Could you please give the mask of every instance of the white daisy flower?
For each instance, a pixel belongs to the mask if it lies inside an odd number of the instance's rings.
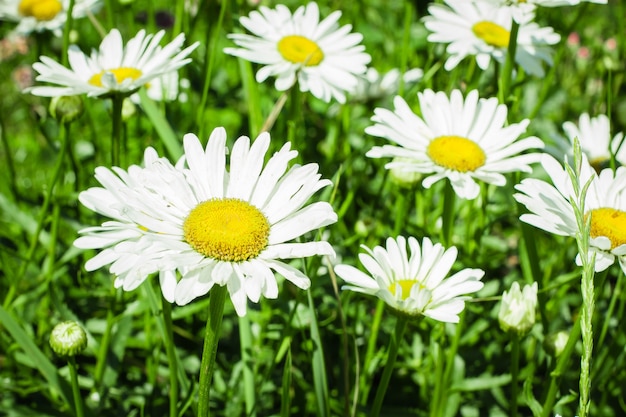
[[[599,115],[592,118],[587,113],[583,113],[579,119],[578,125],[572,122],[565,122],[562,127],[567,136],[569,144],[573,145],[575,138],[578,138],[582,150],[586,155],[591,165],[598,168],[604,163],[611,159],[611,152],[615,155],[616,160],[622,165],[626,165],[626,146],[620,146],[624,138],[624,134],[620,132],[611,139],[610,126],[610,119],[605,115]],[[571,146],[568,153],[572,153]]]
[[[248,137],[237,138],[230,152],[226,146],[226,134],[223,128],[217,128],[212,133],[204,150],[195,134],[187,134],[184,138],[185,154],[174,167],[167,159],[158,157],[154,149],[148,148],[145,153],[144,167],[132,166],[126,171],[119,168],[96,168],[96,178],[104,187],[90,189],[81,193],[78,198],[85,207],[112,219],[101,226],[84,229],[75,243],[78,248],[103,250],[85,264],[85,268],[91,271],[110,264],[109,271],[115,275],[115,286],[130,291],[142,283],[148,275],[158,271],[164,298],[181,306],[209,292],[214,285],[226,285],[238,316],[245,316],[247,299],[257,303],[262,295],[268,298],[278,298],[278,288],[274,271],[302,289],[310,287],[310,279],[291,265],[280,260],[320,255],[335,256],[329,242],[304,241],[300,243],[289,242],[309,232],[336,222],[337,216],[328,202],[306,203],[314,193],[332,182],[320,179],[317,164],[296,165],[288,169],[288,163],[297,155],[288,142],[263,165],[270,143],[269,133],[262,133],[251,145]],[[226,153],[230,154],[229,170],[226,161]]]
[[[626,191],[626,167],[620,167],[614,172],[608,168],[601,171],[598,175],[588,162],[586,157],[583,153],[583,162],[579,182],[585,185],[589,179],[593,178],[587,193],[584,206],[585,216],[591,216],[590,249],[596,254],[595,268],[596,272],[603,271],[613,264],[617,257],[622,269],[626,273]],[[520,220],[551,233],[559,235],[575,237],[578,230],[575,214],[569,200],[575,198],[574,189],[569,176],[564,168],[551,155],[543,154],[541,161],[553,184],[533,178],[525,179],[514,187],[520,192],[513,196],[518,202],[526,206],[530,213],[521,215]],[[580,254],[575,261],[581,266]]]
[[[299,8],[292,14],[286,6],[278,4],[274,10],[261,5],[258,11],[252,11],[249,16],[240,18],[240,23],[254,35],[234,34],[228,35],[240,48],[225,48],[223,52],[257,63],[265,65],[256,73],[257,82],[262,82],[270,76],[276,76],[275,88],[280,91],[288,90],[297,81],[302,92],[310,91],[315,97],[327,102],[333,98],[342,103],[345,102],[345,94],[353,91],[358,83],[357,75],[365,73],[371,57],[364,52],[365,47],[359,44],[363,37],[358,33],[350,33],[352,25],[339,26],[337,22],[342,12],[335,11],[322,21],[319,20],[319,10],[316,3],[312,2]]]
[[[518,282],[514,282],[509,291],[503,293],[498,316],[499,323],[502,330],[506,332],[513,331],[520,335],[524,335],[533,327],[536,317],[536,308],[538,300],[537,294],[538,290],[538,285],[536,281],[531,285],[525,285],[522,291]]]
[[[432,4],[428,9],[430,15],[424,18],[425,27],[432,32],[427,39],[431,42],[449,44],[446,49],[450,56],[445,63],[444,68],[449,71],[453,69],[468,55],[474,55],[480,68],[486,71],[492,58],[501,63],[505,62],[510,36],[510,32],[513,19],[512,9],[498,6],[486,1],[444,0],[446,4]],[[549,27],[540,27],[532,21],[534,14],[529,11],[519,25],[515,62],[531,75],[544,76],[543,62],[552,65],[552,50],[550,46],[559,42],[560,36]]]
[[[399,235],[398,239],[388,238],[386,242],[386,248],[377,245],[373,250],[363,246],[364,253],[359,254],[359,258],[369,275],[350,265],[337,265],[334,269],[337,275],[349,284],[342,287],[342,289],[373,295],[379,298],[396,311],[412,316],[423,315],[442,322],[458,323],[460,314],[464,308],[466,299],[471,297],[464,295],[480,290],[483,286],[481,279],[484,275],[484,271],[479,269],[464,269],[446,278],[457,257],[457,249],[453,247],[446,249],[439,243],[433,244],[429,238],[424,238],[421,246],[415,237],[408,237],[409,254],[407,251],[407,239]]]
[[[26,90],[33,95],[52,97],[85,94],[93,97],[113,93],[130,93],[163,74],[175,71],[192,60],[188,56],[200,43],[195,43],[181,51],[185,38],[184,34],[180,34],[171,42],[164,47],[158,45],[165,34],[163,30],[154,35],[147,35],[143,29],[124,46],[120,33],[117,29],[113,29],[103,40],[98,51],[93,50],[90,56],[84,55],[75,44],[69,47],[68,58],[71,70],[44,55],[40,57],[41,62],[33,64],[34,70],[38,72],[37,81],[55,84],[60,86],[36,86]]]
[[[419,68],[414,68],[402,74],[399,69],[395,68],[390,70],[383,74],[379,73],[375,68],[370,67],[363,76],[359,77],[359,83],[351,95],[353,99],[363,101],[380,98],[397,94],[401,80],[404,82],[405,86],[409,86],[419,81],[423,76],[423,70]]]
[[[506,183],[503,173],[519,171],[531,172],[530,164],[538,161],[539,153],[518,154],[529,149],[543,147],[543,142],[535,136],[517,140],[529,124],[529,120],[504,126],[507,119],[507,106],[498,103],[497,98],[480,99],[476,90],[471,91],[464,100],[461,91],[453,90],[449,98],[445,93],[427,90],[418,94],[422,117],[417,116],[400,96],[394,98],[394,111],[377,108],[372,119],[375,124],[365,129],[367,134],[385,138],[398,145],[374,146],[366,155],[372,158],[398,158],[384,166],[389,169],[426,174],[432,174],[422,179],[425,189],[441,179],[448,178],[458,196],[465,199],[477,198],[480,189],[475,179],[500,186]]]
[[[580,4],[581,0],[478,0],[488,2],[499,7],[509,7],[515,20],[519,22],[530,20],[534,18],[533,14],[537,6],[544,7],[551,7],[570,6]],[[587,0],[589,2],[603,4],[607,4],[607,0]],[[531,14],[530,19],[527,19],[527,15]]]
[[[70,3],[70,0],[0,0],[0,20],[6,20],[18,22],[15,32],[25,35],[33,32],[52,31],[56,36],[60,36],[64,25],[66,21]],[[76,0],[72,12],[73,19],[77,19],[85,17],[89,13],[97,12],[101,5],[100,0]]]

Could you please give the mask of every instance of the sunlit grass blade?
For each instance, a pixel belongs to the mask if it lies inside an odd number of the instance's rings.
[[[310,320],[310,333],[313,344],[313,349],[311,362],[313,374],[315,393],[317,405],[317,415],[320,417],[326,417],[330,416],[328,385],[322,340],[321,339],[315,306],[313,300],[310,289],[307,293],[309,308]]]

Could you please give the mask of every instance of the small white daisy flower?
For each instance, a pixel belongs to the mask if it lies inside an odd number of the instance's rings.
[[[13,30],[17,33],[25,35],[33,32],[52,31],[56,36],[60,36],[64,25],[67,19],[67,15],[69,8],[70,0],[0,0],[0,20],[6,20],[18,22],[17,27]],[[100,0],[76,0],[71,13],[74,20],[85,17],[88,13],[92,13],[96,11],[100,8],[101,4]]]
[[[624,134],[620,132],[611,139],[610,126],[610,119],[605,115],[599,115],[592,118],[587,113],[583,113],[579,119],[578,125],[572,122],[565,122],[562,127],[567,136],[569,144],[573,145],[575,138],[578,138],[582,150],[586,155],[591,165],[597,168],[607,161],[611,159],[611,152],[615,155],[616,160],[622,165],[626,165],[626,146],[620,146],[624,138]],[[568,154],[572,153],[570,146]]]
[[[424,238],[421,246],[415,237],[405,238],[400,235],[397,239],[387,238],[386,247],[377,246],[373,249],[363,246],[364,253],[359,254],[359,258],[369,275],[350,265],[337,265],[334,269],[337,275],[349,284],[341,289],[373,295],[383,300],[388,306],[401,313],[412,316],[423,315],[442,322],[458,323],[460,314],[464,308],[466,299],[471,298],[465,294],[479,291],[483,286],[481,279],[484,275],[484,271],[479,269],[464,269],[447,278],[457,256],[457,249],[453,247],[446,249],[439,243],[433,244],[429,238]],[[407,254],[407,242],[409,249]]]
[[[320,179],[317,163],[288,168],[288,163],[297,155],[288,142],[264,164],[264,159],[270,144],[270,134],[262,133],[251,145],[248,137],[237,138],[230,152],[226,146],[226,134],[223,128],[217,128],[212,133],[204,150],[195,134],[187,134],[184,138],[185,154],[174,167],[166,158],[159,158],[154,149],[148,148],[145,153],[144,167],[132,166],[126,171],[116,167],[112,169],[96,168],[96,178],[103,186],[82,192],[78,199],[88,208],[111,219],[100,226],[84,229],[74,245],[81,249],[103,249],[85,264],[85,268],[91,271],[110,264],[109,271],[115,275],[115,286],[128,291],[135,289],[151,274],[158,272],[164,297],[169,301],[183,305],[209,292],[214,285],[226,285],[238,316],[245,316],[247,299],[257,303],[262,295],[269,299],[278,297],[278,287],[274,272],[278,273],[302,289],[310,287],[310,279],[296,268],[280,260],[320,255],[335,255],[329,242],[304,241],[300,243],[289,242],[307,233],[336,222],[337,216],[328,202],[306,203],[317,190],[332,184],[329,180]],[[226,153],[230,153],[229,169],[226,160]]]
[[[320,21],[319,10],[316,3],[312,2],[300,7],[292,14],[286,6],[278,4],[274,10],[261,5],[258,11],[252,11],[249,16],[240,18],[240,23],[254,35],[234,34],[228,35],[240,48],[225,48],[223,52],[257,63],[265,65],[256,73],[257,82],[262,82],[271,76],[276,76],[275,88],[280,91],[288,90],[297,81],[302,92],[309,91],[316,97],[328,103],[333,98],[342,103],[345,102],[345,94],[353,91],[358,83],[357,75],[365,73],[370,57],[360,43],[363,37],[358,33],[351,33],[351,24],[340,27],[337,22],[342,12],[336,11]]]
[[[518,282],[514,282],[509,291],[503,293],[498,316],[499,323],[502,330],[506,332],[513,331],[520,335],[524,335],[533,327],[536,317],[536,310],[538,299],[537,295],[538,289],[538,285],[536,281],[531,285],[525,285],[522,291]]]
[[[374,146],[366,155],[372,158],[398,158],[384,166],[389,169],[427,174],[422,183],[425,188],[444,178],[448,178],[458,196],[465,199],[475,199],[479,193],[479,187],[475,179],[500,186],[507,183],[503,173],[520,171],[531,172],[530,164],[538,161],[539,153],[519,154],[531,148],[543,148],[543,142],[535,136],[517,140],[529,124],[529,120],[504,126],[507,119],[507,106],[498,103],[497,98],[479,99],[478,91],[472,90],[464,100],[461,91],[453,90],[449,98],[445,93],[426,90],[418,94],[422,117],[417,116],[402,98],[397,96],[394,101],[394,111],[377,107],[371,121],[376,123],[365,130],[367,134],[385,138],[397,145]]]
[[[466,57],[472,55],[476,57],[477,65],[486,71],[492,58],[501,63],[505,62],[510,36],[510,32],[513,19],[512,10],[507,7],[501,7],[485,1],[453,0],[445,0],[445,4],[432,4],[428,9],[430,15],[424,18],[425,27],[432,32],[427,38],[429,42],[449,44],[446,49],[450,56],[445,63],[444,68],[449,71],[453,69]],[[530,11],[520,23],[517,39],[515,62],[531,75],[544,76],[543,62],[552,65],[552,50],[550,46],[559,42],[560,36],[549,27],[540,27],[532,21],[534,14]]]
[[[626,270],[626,167],[620,167],[614,172],[608,168],[601,171],[598,175],[588,162],[586,157],[583,153],[583,162],[579,180],[580,184],[586,184],[589,179],[593,178],[587,192],[584,206],[585,216],[591,216],[591,225],[589,247],[596,254],[595,267],[596,272],[603,271],[613,264],[616,257],[625,273]],[[541,161],[553,184],[538,179],[526,178],[514,187],[521,193],[515,193],[514,198],[528,209],[529,213],[520,216],[520,220],[551,233],[559,235],[575,237],[578,231],[578,227],[574,211],[569,200],[576,197],[570,178],[565,169],[551,155],[543,154]],[[575,261],[581,266],[580,254]]]
[[[68,53],[70,69],[45,56],[40,57],[41,62],[33,64],[34,70],[38,72],[37,81],[51,83],[59,86],[36,86],[26,90],[32,94],[49,97],[85,94],[93,97],[113,93],[130,93],[163,74],[175,71],[192,60],[188,56],[200,43],[195,43],[181,51],[185,38],[184,34],[180,34],[171,42],[162,48],[159,43],[165,34],[163,30],[154,35],[147,35],[143,29],[124,46],[120,32],[114,28],[103,40],[98,51],[93,50],[90,56],[85,55],[76,45],[70,46]]]

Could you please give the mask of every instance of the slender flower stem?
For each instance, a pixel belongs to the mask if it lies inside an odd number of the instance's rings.
[[[120,162],[120,152],[122,117],[122,111],[124,96],[120,94],[115,94],[111,97],[112,101],[112,125],[111,148],[111,162],[112,166],[119,166]]]
[[[73,396],[74,397],[75,413],[76,417],[83,417],[84,415],[83,401],[78,382],[77,367],[76,361],[74,356],[68,356],[68,363]]]
[[[377,341],[383,313],[385,305],[386,305],[384,301],[379,299],[373,317],[371,326],[370,335],[368,339],[367,348],[359,381],[359,389],[362,394],[360,403],[362,406],[366,405],[369,392],[371,388],[371,379],[369,373],[370,365],[374,357],[376,350]]]
[[[245,408],[246,410],[246,416],[251,417],[256,416],[255,407],[255,369],[253,365],[252,354],[252,331],[249,320],[247,316],[239,317],[240,350],[243,367],[244,391]]]
[[[391,377],[396,360],[400,343],[403,337],[408,319],[406,316],[398,316],[394,333],[391,338],[387,353],[387,359],[381,380],[379,384],[371,411],[369,415],[373,417],[379,417],[383,400]]]
[[[452,243],[452,234],[454,227],[454,214],[455,199],[456,195],[450,181],[446,180],[445,182],[443,207],[442,222],[442,242],[445,247],[450,247]]]
[[[516,331],[511,331],[511,378],[511,387],[510,410],[509,417],[517,417],[518,407],[517,396],[518,398],[518,389],[519,367],[520,345],[520,337]]]
[[[517,36],[519,28],[519,24],[513,19],[510,34],[507,54],[503,68],[500,74],[499,83],[499,102],[505,104],[508,100],[509,92],[512,76],[517,46]]]
[[[452,376],[454,369],[455,359],[464,327],[465,312],[462,312],[459,316],[460,320],[456,327],[454,338],[452,340],[445,359],[445,368],[442,377],[437,379],[437,383],[441,385],[435,390],[438,395],[434,396],[435,408],[436,412],[433,414],[431,411],[431,415],[436,416],[442,416],[447,414],[445,413],[447,402],[448,388],[451,384]],[[445,324],[444,322],[442,333],[442,340],[445,335]],[[441,363],[437,365],[441,366]]]
[[[172,307],[170,303],[164,299],[162,299],[162,312],[164,320],[165,328],[164,334],[165,338],[165,347],[168,360],[170,388],[169,386],[170,413],[170,417],[178,417],[178,399],[179,395],[178,372],[176,352],[173,336]]]
[[[73,22],[73,16],[72,16],[75,3],[75,0],[70,0],[67,10],[67,15],[63,30],[63,38],[62,61],[62,65],[67,67],[68,61],[69,37]]]
[[[219,286],[215,285],[210,292],[209,315],[207,321],[200,373],[198,415],[200,417],[206,417],[210,415],[209,402],[211,383],[215,365],[215,361],[220,333],[224,307],[226,296],[228,292],[226,286]]]

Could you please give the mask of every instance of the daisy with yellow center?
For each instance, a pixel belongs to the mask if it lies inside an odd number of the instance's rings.
[[[171,42],[162,48],[159,44],[166,32],[161,31],[154,35],[147,35],[143,29],[133,38],[124,45],[121,35],[117,29],[113,29],[102,41],[98,51],[93,51],[88,57],[74,45],[70,46],[68,53],[69,69],[45,56],[40,57],[41,62],[33,63],[33,69],[38,72],[37,81],[51,83],[57,86],[35,86],[26,91],[35,95],[52,97],[85,94],[89,96],[99,96],[113,93],[130,94],[158,77],[177,70],[192,60],[187,56],[200,44],[197,42],[182,50],[180,50],[185,40],[184,34],[180,34]]]
[[[57,36],[61,35],[63,27],[67,19],[67,13],[69,9],[70,0],[4,0],[0,2],[0,20],[8,20],[18,22],[15,32],[24,35],[34,32],[51,31]],[[101,7],[101,0],[75,0],[72,12],[73,19],[77,19],[85,17],[89,12],[94,13]]]
[[[506,183],[504,173],[519,171],[531,172],[530,164],[538,161],[540,155],[535,153],[519,154],[530,149],[543,147],[543,142],[534,136],[518,140],[528,125],[528,120],[504,126],[507,119],[507,107],[499,103],[496,98],[480,99],[476,90],[469,92],[465,100],[460,90],[453,90],[449,98],[445,93],[426,90],[418,94],[422,117],[417,116],[400,96],[395,98],[393,111],[377,107],[372,118],[374,125],[365,129],[366,133],[387,139],[395,145],[374,146],[366,155],[373,158],[395,158],[384,167],[401,172],[427,174],[422,183],[425,188],[446,177],[450,181],[457,195],[465,199],[475,199],[480,192],[476,179],[500,186]]]
[[[349,285],[344,285],[342,289],[373,295],[383,300],[389,306],[401,314],[412,316],[422,315],[443,322],[457,323],[469,294],[480,290],[483,286],[481,280],[485,271],[478,269],[464,269],[447,278],[457,256],[456,247],[445,248],[439,243],[435,244],[428,238],[424,238],[421,246],[416,238],[399,236],[395,239],[387,238],[386,247],[377,246],[373,249],[363,246],[364,253],[359,254],[359,259],[367,271],[367,274],[352,266],[343,264],[335,266],[334,271]]]
[[[310,278],[283,260],[318,255],[335,255],[329,242],[313,242],[303,238],[297,243],[291,241],[317,229],[336,222],[337,216],[328,202],[305,203],[319,190],[331,184],[329,180],[320,179],[317,164],[287,166],[297,154],[287,143],[264,164],[270,144],[270,135],[264,132],[251,144],[248,137],[237,138],[230,152],[226,146],[226,134],[222,127],[213,131],[204,150],[195,134],[187,134],[184,138],[185,156],[174,165],[164,158],[159,158],[153,148],[146,149],[143,167],[132,166],[126,171],[119,168],[96,168],[96,178],[103,187],[90,189],[79,194],[80,202],[90,209],[112,219],[101,226],[84,229],[75,243],[78,248],[102,250],[84,266],[90,271],[108,265],[110,272],[116,276],[115,286],[132,291],[151,274],[158,272],[164,297],[169,301],[182,305],[209,292],[214,285],[226,286],[237,313],[245,316],[247,300],[258,302],[261,296],[275,299],[279,294],[275,272],[304,290],[310,286]]]
[[[617,258],[622,269],[626,273],[626,167],[621,167],[614,171],[609,168],[603,169],[598,175],[583,154],[583,164],[579,180],[580,184],[586,184],[588,180],[592,181],[586,195],[584,209],[586,218],[590,218],[590,250],[595,252],[595,272],[603,271],[613,264]],[[564,168],[552,156],[545,154],[540,160],[552,183],[537,179],[525,179],[514,187],[520,192],[514,195],[517,201],[526,206],[529,212],[519,217],[522,221],[544,230],[558,235],[575,237],[578,232],[578,227],[570,199],[576,196],[569,176]],[[580,255],[575,261],[581,266]]]
[[[320,22],[319,9],[315,2],[300,7],[292,14],[286,6],[278,4],[274,10],[264,6],[239,19],[241,24],[254,35],[234,34],[228,35],[240,48],[225,48],[224,52],[257,63],[265,65],[256,73],[257,82],[262,82],[271,76],[276,76],[275,88],[280,91],[287,90],[297,82],[301,91],[309,91],[316,97],[327,102],[334,98],[341,103],[345,102],[345,94],[353,92],[357,88],[359,75],[364,74],[371,57],[364,52],[364,46],[360,45],[362,34],[350,33],[351,25],[339,26],[338,22],[341,12],[335,11]]]
[[[447,71],[453,70],[466,56],[475,56],[478,66],[486,71],[492,59],[504,64],[510,39],[510,32],[515,11],[510,7],[503,7],[494,1],[484,0],[444,0],[444,4],[432,4],[428,9],[430,15],[423,19],[426,27],[431,33],[428,37],[429,42],[448,44],[447,51],[450,55],[444,66]],[[552,46],[559,42],[560,36],[549,27],[541,28],[534,21],[534,7],[525,8],[518,21],[519,25],[515,62],[530,74],[540,76],[544,74],[543,63],[552,64]]]

